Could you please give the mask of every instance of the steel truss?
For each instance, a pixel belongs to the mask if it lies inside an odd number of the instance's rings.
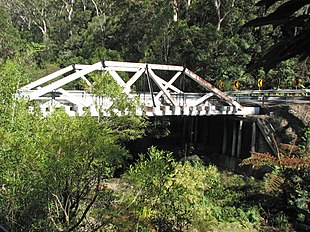
[[[237,115],[258,114],[259,107],[244,107],[236,101],[190,70],[182,66],[167,65],[110,61],[102,61],[91,65],[86,65],[74,64],[59,70],[53,73],[28,84],[18,90],[17,96],[22,97],[26,97],[30,100],[40,101],[43,117],[53,112],[55,108],[64,107],[68,114],[82,116],[88,108],[92,116],[97,116],[101,113],[107,116],[109,115],[108,108],[112,105],[109,99],[105,99],[82,90],[70,90],[64,89],[64,86],[74,81],[81,79],[89,86],[94,85],[87,78],[87,74],[96,71],[107,71],[116,82],[122,87],[124,92],[131,98],[139,95],[133,91],[132,88],[139,78],[146,74],[150,79],[158,88],[160,92],[152,92],[144,93],[143,98],[140,93],[140,99],[145,107],[137,107],[136,114],[139,115],[145,113],[149,116],[176,115],[221,115],[228,114]],[[174,84],[182,75],[194,81],[204,88],[207,91],[203,93],[191,93],[183,91],[175,86]],[[165,71],[168,73],[172,73],[172,77],[167,81],[155,74],[159,71]],[[124,81],[121,77],[118,72],[132,73],[128,81]],[[114,109],[120,115],[127,113],[118,111],[118,109]]]

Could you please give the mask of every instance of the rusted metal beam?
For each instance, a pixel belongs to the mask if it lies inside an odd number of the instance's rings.
[[[184,71],[186,75],[202,86],[209,90],[219,97],[224,100],[228,103],[235,106],[237,109],[241,109],[244,107],[236,101],[232,99],[227,95],[218,89],[198,75],[190,70],[186,68]]]

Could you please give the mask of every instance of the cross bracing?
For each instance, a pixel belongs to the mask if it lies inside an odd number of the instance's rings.
[[[94,83],[89,79],[87,75],[95,71],[105,71],[123,88],[123,92],[127,94],[128,98],[138,97],[142,103],[142,107],[137,105],[136,114],[140,115],[144,113],[149,116],[176,115],[225,115],[223,114],[237,115],[258,114],[258,107],[245,107],[190,70],[181,66],[154,64],[124,62],[112,61],[103,61],[90,65],[86,65],[74,64],[39,79],[24,86],[18,90],[18,97],[26,97],[30,100],[39,101],[44,117],[55,110],[55,108],[63,107],[68,114],[82,116],[86,111],[90,111],[91,115],[96,116],[100,114],[109,116],[108,110],[112,105],[111,100],[105,97],[97,96],[85,90],[71,90],[66,88],[66,85],[77,80],[81,80],[91,87]],[[176,85],[177,80],[184,78],[194,81],[205,90],[199,93],[188,92]],[[149,90],[142,93],[136,92],[134,87],[138,80],[147,76]],[[128,72],[130,77],[126,82],[118,72]],[[164,72],[169,74],[168,78],[160,77],[160,73]],[[118,108],[113,110],[121,115],[127,112],[118,112]],[[156,90],[153,90],[152,86],[156,86]]]

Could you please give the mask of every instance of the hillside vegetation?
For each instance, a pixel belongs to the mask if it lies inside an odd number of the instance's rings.
[[[0,231],[226,231],[309,231],[309,165],[309,154],[310,136],[309,127],[298,134],[298,147],[284,149],[279,157],[273,157],[268,154],[255,154],[243,163],[258,166],[269,165],[274,171],[260,180],[223,171],[212,165],[206,165],[197,161],[183,163],[175,160],[173,154],[150,147],[146,154],[141,154],[138,160],[133,160],[125,146],[127,142],[144,136],[148,123],[147,118],[133,115],[118,117],[69,117],[60,109],[44,119],[37,104],[13,97],[17,89],[26,84],[68,65],[77,63],[90,64],[103,60],[127,61],[183,65],[194,71],[213,84],[218,86],[220,79],[224,82],[223,90],[231,90],[233,81],[239,80],[241,89],[255,89],[259,78],[264,79],[264,88],[292,88],[294,79],[299,78],[299,88],[309,87],[309,61],[292,58],[273,66],[268,73],[257,66],[267,50],[286,36],[281,28],[269,26],[254,28],[241,27],[247,22],[265,14],[264,10],[254,6],[255,1],[233,0],[229,1],[213,0],[119,0],[0,0],[0,220]],[[98,85],[93,89],[95,93],[109,95],[119,100],[115,103],[135,110],[136,102],[124,99],[120,87],[112,82],[107,85]],[[293,12],[297,16],[308,15],[308,7],[302,7]],[[270,11],[275,10],[281,1],[273,1]],[[88,78],[100,79],[97,74]],[[78,83],[74,88],[79,89],[82,85]],[[195,91],[188,83],[187,88]]]

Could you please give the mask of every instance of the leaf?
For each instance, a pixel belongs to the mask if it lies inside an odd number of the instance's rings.
[[[254,5],[257,6],[265,6],[266,8],[266,10],[271,6],[278,1],[280,0],[261,0],[263,1],[260,1]]]
[[[272,13],[265,17],[258,18],[250,21],[243,26],[244,27],[255,27],[272,24],[273,26],[277,26],[287,24],[291,20],[291,15],[293,14],[306,5],[310,3],[310,0],[292,0],[288,2],[287,2],[280,6],[273,12]]]
[[[306,38],[310,38],[310,31],[305,31],[296,36],[285,39],[271,47],[264,57],[263,56],[261,65],[264,66],[265,70],[267,71],[274,67],[277,64],[284,60],[294,57],[298,55],[304,56],[308,56],[310,52],[309,45],[310,47],[310,40]]]
[[[285,17],[289,17],[300,9],[308,4],[310,4],[310,0],[291,0],[281,5],[272,13],[269,16],[274,19],[279,18]]]
[[[266,25],[271,24],[275,26],[282,25],[280,24],[285,24],[289,22],[289,19],[287,18],[283,18],[273,19],[268,16],[267,17],[259,18],[252,20],[242,26],[245,27],[255,27],[262,26]]]
[[[266,192],[281,192],[281,187],[284,182],[284,180],[279,174],[273,173],[267,173],[264,178],[264,187]]]
[[[285,60],[295,57],[299,57],[300,61],[308,57],[310,53],[309,44],[310,46],[310,41],[309,22],[310,18],[309,15],[301,15],[295,16],[301,8],[305,6],[310,3],[310,0],[291,0],[286,2],[279,6],[276,10],[265,17],[258,18],[250,21],[242,27],[257,27],[267,25],[272,25],[275,27],[281,26],[282,36],[279,42],[275,43],[266,53],[260,61],[253,65],[251,65],[253,69],[253,67],[262,66],[266,72],[273,68],[278,64]],[[266,1],[261,1],[256,5],[261,6],[265,5],[270,6],[278,1],[270,1],[264,0]]]
[[[306,25],[309,23],[310,17],[310,15],[301,15],[291,19],[285,26],[288,27],[305,27],[306,29]]]

